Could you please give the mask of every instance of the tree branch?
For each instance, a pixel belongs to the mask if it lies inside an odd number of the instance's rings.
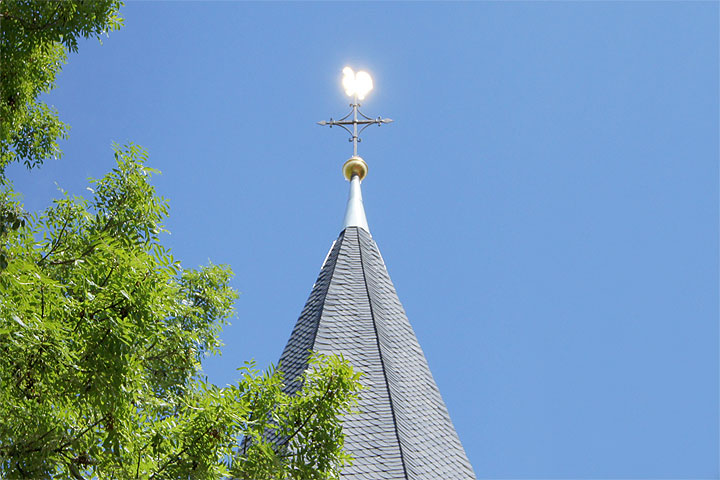
[[[97,242],[96,244],[92,244],[84,251],[77,257],[70,259],[60,261],[48,262],[48,265],[64,265],[76,262],[76,261],[81,259],[93,251],[97,246]]]
[[[216,426],[211,425],[201,434],[188,444],[176,454],[170,458],[154,473],[149,478],[149,480],[153,479],[167,468],[171,464],[178,461],[183,454],[190,448],[195,445],[197,441],[209,433]]]
[[[283,447],[299,433],[316,414],[317,410],[311,413],[294,432],[281,443],[277,446]],[[321,398],[319,403],[322,403],[328,396],[331,392],[332,381],[335,376],[331,376],[328,382],[328,386],[326,390]]]
[[[100,285],[100,287],[105,287],[111,275],[116,267],[116,263],[114,261],[113,264],[111,266],[110,270],[107,275],[103,281]]]
[[[64,223],[57,237],[53,243],[50,250],[39,260],[37,264],[40,265],[51,255],[60,243],[60,241],[69,221],[69,218],[66,218]]]
[[[97,421],[89,425],[74,438],[67,441],[63,444],[54,450],[57,453],[62,453],[62,451],[87,433],[90,430],[98,425],[105,420],[106,420],[109,415],[110,414],[106,414],[102,416]]]

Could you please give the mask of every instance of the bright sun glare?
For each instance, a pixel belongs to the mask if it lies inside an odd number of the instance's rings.
[[[356,73],[349,67],[345,67],[343,70],[343,77],[342,84],[346,94],[350,96],[357,95],[358,99],[362,100],[373,88],[373,83],[372,79],[368,73],[364,71],[359,71]]]

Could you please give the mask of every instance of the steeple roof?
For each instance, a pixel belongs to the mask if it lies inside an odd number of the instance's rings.
[[[341,354],[357,370],[363,373],[361,380],[365,388],[360,393],[358,412],[346,416],[344,422],[345,448],[354,458],[353,465],[346,467],[340,478],[373,480],[396,479],[419,480],[475,479],[475,475],[453,425],[422,350],[400,302],[377,245],[369,233],[360,191],[360,178],[354,174],[351,179],[351,191],[342,232],[332,245],[309,297],[280,359],[280,369],[284,372],[289,392],[295,392],[300,386],[296,379],[308,367],[308,354],[312,350],[328,354]]]

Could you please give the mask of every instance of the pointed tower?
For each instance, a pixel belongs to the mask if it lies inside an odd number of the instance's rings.
[[[331,247],[305,306],[278,363],[288,382],[286,388],[293,393],[301,387],[296,380],[308,366],[308,358],[310,350],[328,354],[341,354],[356,370],[363,373],[361,382],[365,388],[360,393],[358,412],[347,416],[344,421],[345,448],[355,459],[343,472],[341,478],[376,480],[424,480],[475,479],[475,475],[453,425],[422,350],[400,302],[377,245],[370,234],[362,201],[361,182],[367,174],[367,164],[357,155],[358,125],[390,123],[390,119],[371,119],[360,113],[358,99],[368,93],[357,89],[347,92],[354,96],[353,111],[339,121],[319,122],[324,125],[341,126],[353,135],[354,155],[344,165],[343,172],[351,187],[342,231]],[[348,91],[347,70],[344,83]],[[364,72],[358,72],[358,82]],[[358,120],[358,113],[366,120]],[[352,125],[352,131],[344,125]]]

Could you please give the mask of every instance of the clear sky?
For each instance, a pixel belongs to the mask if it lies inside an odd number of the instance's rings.
[[[55,182],[71,193],[85,194],[86,177],[100,177],[113,166],[111,143],[135,142],[149,149],[150,165],[163,171],[155,185],[172,202],[166,242],[187,268],[211,261],[230,264],[236,273],[238,318],[224,332],[224,356],[207,361],[206,373],[220,385],[237,379],[235,368],[253,357],[262,367],[278,359],[342,221],[348,187],[340,168],[352,151],[345,132],[315,125],[315,121],[342,116],[349,108],[339,83],[344,65],[370,70],[377,86],[362,106],[367,115],[393,117],[395,124],[367,130],[359,151],[371,168],[362,188],[369,223],[475,471],[482,478],[718,478],[718,2],[268,3],[129,3],[123,10],[126,26],[102,42],[86,41],[64,69],[49,100],[73,128],[62,158],[28,174],[19,165],[7,170],[31,211],[41,209],[58,195]]]

